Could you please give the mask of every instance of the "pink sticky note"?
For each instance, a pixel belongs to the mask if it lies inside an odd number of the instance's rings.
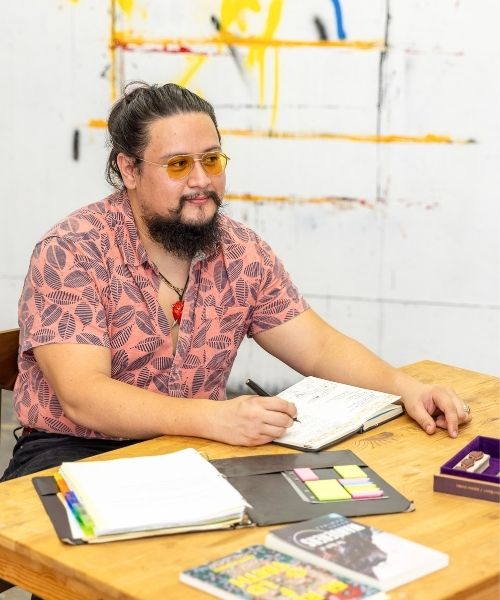
[[[319,478],[313,471],[311,468],[295,468],[293,469],[296,475],[303,481],[307,481],[318,480]]]
[[[356,490],[352,487],[349,491],[353,499],[364,499],[375,498],[383,496],[384,492],[379,488],[371,490],[366,489],[364,490]]]

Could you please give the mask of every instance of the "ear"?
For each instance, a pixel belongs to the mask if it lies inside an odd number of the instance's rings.
[[[135,189],[137,185],[138,170],[136,166],[135,161],[132,157],[128,156],[123,153],[119,153],[116,160],[125,186],[128,189]]]

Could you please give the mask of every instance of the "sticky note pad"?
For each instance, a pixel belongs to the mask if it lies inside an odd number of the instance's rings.
[[[377,488],[370,490],[352,490],[351,493],[353,499],[365,499],[381,497],[384,493],[382,489]]]
[[[293,470],[297,476],[302,480],[300,481],[307,481],[318,480],[319,478],[315,472],[310,468],[294,468]]]
[[[365,478],[366,476],[365,472],[357,465],[348,465],[336,466],[334,465],[333,467],[338,474],[343,478],[354,478],[361,477]]]
[[[347,487],[352,486],[363,485],[367,485],[372,484],[371,480],[369,478],[365,477],[361,478],[362,477],[359,477],[355,478],[341,478],[337,480],[343,485]]]
[[[342,484],[344,487],[350,490],[351,489],[361,490],[362,489],[374,489],[374,488],[378,489],[377,485],[371,482],[367,483],[364,483],[359,485],[353,484]]]
[[[345,489],[336,479],[322,479],[324,480],[306,481],[305,484],[319,501],[346,500],[351,499],[351,495]]]
[[[372,494],[377,495],[383,495],[378,493],[382,491],[377,486],[373,486],[369,487],[365,486],[345,486],[345,487],[352,497],[357,497],[361,495],[367,494],[372,495]]]

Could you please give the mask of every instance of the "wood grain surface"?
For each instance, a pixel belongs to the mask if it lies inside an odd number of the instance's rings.
[[[445,462],[477,435],[500,437],[500,379],[494,377],[424,360],[402,369],[423,381],[452,386],[472,409],[473,421],[460,429],[458,439],[450,439],[443,430],[429,437],[406,415],[336,446],[331,450],[349,448],[404,495],[415,502],[416,510],[411,513],[365,517],[361,521],[448,553],[450,557],[449,567],[390,592],[392,600],[425,600],[456,598],[481,600],[499,598],[499,505],[492,502],[433,492],[433,476]],[[0,484],[0,577],[48,599],[165,599],[208,598],[204,594],[178,582],[179,571],[219,557],[253,543],[263,543],[268,528],[252,528],[229,531],[194,533],[97,545],[70,547],[59,541],[28,477]],[[270,444],[255,448],[234,447],[201,439],[182,437],[162,437],[106,454],[96,459],[165,453],[193,446],[210,459],[250,455],[288,453],[292,450]]]

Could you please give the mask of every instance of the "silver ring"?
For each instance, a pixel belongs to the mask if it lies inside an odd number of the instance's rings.
[[[463,409],[465,413],[470,414],[471,410],[469,405],[464,403],[463,405]]]

